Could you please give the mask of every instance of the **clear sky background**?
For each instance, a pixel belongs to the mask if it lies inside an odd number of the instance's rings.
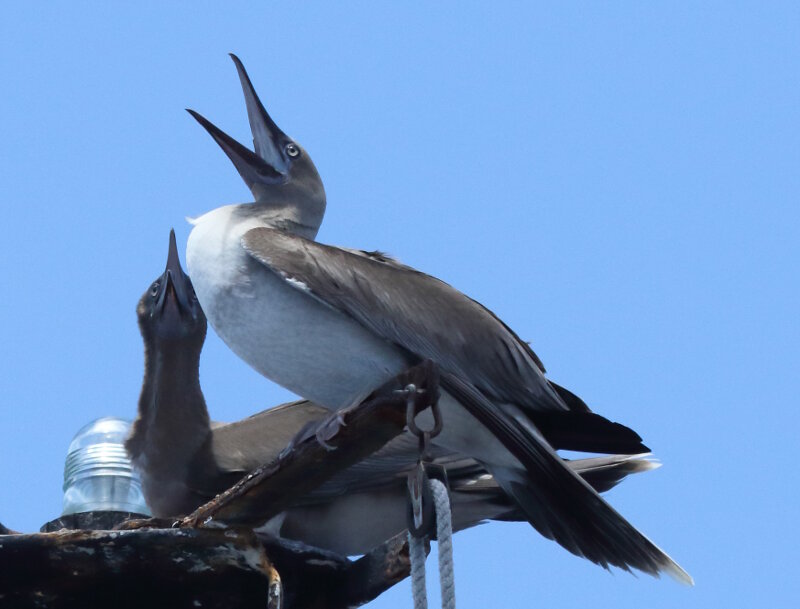
[[[384,250],[449,282],[489,307],[535,347],[553,379],[576,391],[594,410],[637,429],[665,466],[627,481],[607,496],[614,506],[686,568],[698,582],[692,590],[667,580],[607,572],[541,538],[526,524],[487,524],[455,538],[457,596],[461,607],[796,607],[800,589],[797,470],[800,219],[800,10],[796,3],[623,3],[549,7],[524,4],[288,3],[224,8],[139,2],[134,5],[4,3],[0,13],[0,261],[0,522],[30,532],[60,513],[63,459],[75,430],[102,414],[134,417],[142,373],[142,347],[133,310],[140,295],[164,267],[169,228],[175,226],[182,253],[190,227],[183,220],[224,204],[252,199],[230,162],[183,108],[194,108],[244,143],[251,141],[242,96],[229,51],[239,53],[272,117],[310,152],[325,182],[329,209],[318,239],[338,245]],[[202,359],[202,382],[213,418],[232,421],[290,398],[290,394],[257,375],[210,333]],[[402,584],[371,605],[376,609],[411,606],[409,586]]]

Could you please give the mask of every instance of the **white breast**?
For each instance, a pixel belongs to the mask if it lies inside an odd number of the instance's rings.
[[[248,255],[241,246],[241,238],[247,230],[268,224],[256,218],[240,219],[235,212],[237,205],[215,209],[197,220],[188,240],[186,256],[187,265],[200,303],[212,327],[233,351],[263,375],[301,396],[332,409],[343,407],[363,398],[378,386],[407,367],[408,363],[400,350],[343,315],[325,306],[295,287],[291,286]]]

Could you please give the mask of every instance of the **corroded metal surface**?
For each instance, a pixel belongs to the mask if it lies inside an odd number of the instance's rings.
[[[51,533],[0,537],[0,607],[19,608],[40,607],[53,609],[79,607],[152,607],[156,606],[222,608],[266,607],[274,577],[274,570],[262,546],[253,533],[248,531],[214,530],[143,529],[135,531],[62,531]]]

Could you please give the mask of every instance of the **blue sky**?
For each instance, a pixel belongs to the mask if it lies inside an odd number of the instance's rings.
[[[225,203],[251,200],[245,186],[215,143],[182,109],[193,107],[243,142],[250,141],[246,115],[230,51],[240,55],[272,117],[310,152],[325,182],[329,207],[319,240],[339,245],[384,250],[451,283],[493,310],[537,350],[553,379],[576,391],[597,411],[638,430],[665,466],[629,480],[607,495],[614,506],[693,574],[697,587],[603,571],[541,538],[526,524],[489,524],[455,537],[457,595],[461,607],[587,606],[637,607],[795,606],[800,587],[796,562],[798,494],[793,464],[798,427],[800,202],[800,9],[791,3],[628,3],[579,5],[366,3],[238,5],[220,10],[148,2],[131,6],[5,3],[0,11],[0,172],[2,288],[0,308],[0,522],[30,531],[60,513],[63,458],[74,431],[102,414],[134,416],[142,372],[142,349],[133,311],[140,294],[163,269],[169,228],[175,226],[182,251],[189,228],[184,220]],[[212,334],[202,355],[202,381],[213,418],[232,421],[291,397],[246,367]],[[372,604],[376,608],[411,606],[406,583]]]

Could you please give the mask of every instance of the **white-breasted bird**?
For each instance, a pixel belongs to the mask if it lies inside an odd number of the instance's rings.
[[[632,567],[654,575],[663,571],[688,584],[692,578],[666,554],[631,525],[563,462],[553,448],[570,448],[548,440],[547,426],[569,438],[575,428],[605,453],[603,431],[611,423],[592,413],[577,397],[546,380],[539,357],[511,329],[486,308],[440,280],[384,257],[313,242],[326,207],[322,182],[307,153],[276,126],[261,104],[240,61],[234,57],[245,95],[256,155],[193,112],[229,156],[255,196],[255,202],[221,207],[196,218],[187,245],[187,264],[200,302],[213,328],[232,350],[262,374],[303,397],[334,411],[360,400],[384,382],[427,357],[435,362],[441,371],[441,408],[445,427],[435,443],[481,462],[537,531],[573,552],[603,566]]]

